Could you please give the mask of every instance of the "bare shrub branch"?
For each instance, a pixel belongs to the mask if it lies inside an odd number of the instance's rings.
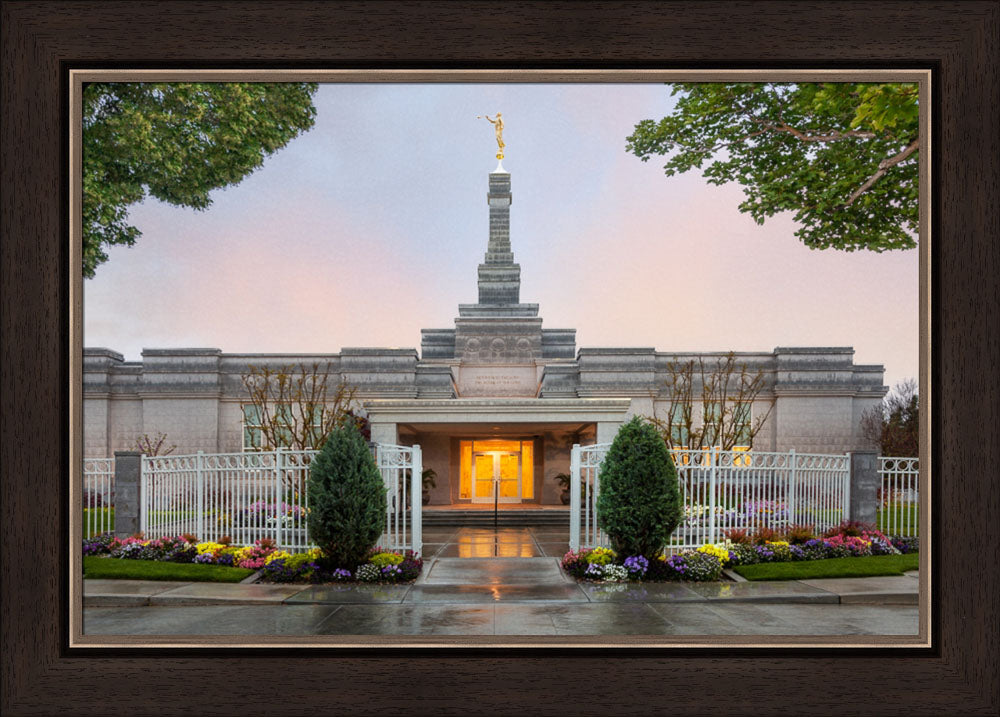
[[[167,455],[177,448],[176,444],[164,447],[168,434],[163,433],[157,433],[155,437],[151,438],[148,434],[143,434],[140,438],[136,440],[136,449],[147,456]]]
[[[730,352],[715,361],[714,365],[706,363],[703,357],[686,361],[675,360],[668,363],[666,383],[669,397],[666,417],[654,416],[651,420],[659,429],[669,447],[698,449],[716,447],[730,451],[736,446],[751,446],[774,407],[774,399],[763,401],[759,396],[767,386],[763,369],[751,371],[746,364],[737,360],[734,352]],[[699,387],[702,420],[700,424],[695,422],[695,385]],[[746,411],[754,404],[766,406],[766,411],[752,414],[748,425],[744,420]]]
[[[275,368],[264,366],[251,366],[241,378],[250,400],[259,413],[261,436],[261,449],[267,451],[281,446],[301,450],[320,449],[329,434],[346,415],[352,415],[356,390],[341,380],[333,382],[329,363],[314,362],[310,365],[304,363],[280,366]]]

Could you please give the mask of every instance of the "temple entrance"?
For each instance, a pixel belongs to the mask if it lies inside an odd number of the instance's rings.
[[[532,441],[490,439],[482,440],[462,441],[461,460],[461,492],[473,503],[487,503],[514,504],[534,499],[534,446]]]
[[[498,503],[521,503],[521,453],[491,452],[481,452],[473,454],[473,481],[475,486],[472,503],[494,502],[494,491],[498,491],[496,499]]]

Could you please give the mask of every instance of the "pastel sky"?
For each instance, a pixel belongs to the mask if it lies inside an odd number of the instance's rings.
[[[476,115],[504,113],[507,170],[512,174],[511,242],[522,271],[521,301],[538,303],[546,328],[577,328],[577,347],[642,346],[664,351],[770,351],[777,346],[854,346],[856,363],[884,364],[887,386],[918,374],[918,251],[884,252],[809,251],[795,237],[791,216],[774,217],[761,226],[736,209],[743,193],[739,185],[711,186],[696,172],[666,178],[656,157],[645,164],[625,151],[626,138],[640,119],[663,117],[673,104],[663,84],[328,84],[316,92],[317,125],[278,152],[239,185],[213,193],[214,204],[206,211],[176,208],[151,199],[132,208],[131,220],[143,233],[134,248],[111,247],[110,258],[84,286],[84,345],[110,347],[137,361],[143,348],[215,347],[227,352],[336,352],[348,346],[420,347],[420,328],[451,328],[459,304],[477,301],[476,270],[485,252],[488,234],[487,175],[496,165],[493,126]]]

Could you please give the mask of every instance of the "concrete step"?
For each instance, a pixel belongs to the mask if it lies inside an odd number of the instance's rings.
[[[454,509],[436,510],[425,508],[422,513],[422,525],[427,526],[492,526],[494,522],[494,512],[490,510],[473,509],[467,510]],[[529,509],[521,510],[511,509],[497,511],[496,524],[503,526],[531,526],[546,525],[569,526],[569,511]]]

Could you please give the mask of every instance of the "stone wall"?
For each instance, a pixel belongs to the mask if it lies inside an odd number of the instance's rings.
[[[120,354],[107,349],[84,349],[84,449],[86,457],[107,457],[117,450],[132,450],[139,435],[166,433],[176,453],[241,451],[242,447],[242,404],[248,400],[240,378],[249,365],[277,367],[292,364],[329,364],[335,380],[345,380],[356,387],[358,400],[389,399],[452,400],[459,395],[457,383],[476,385],[475,395],[488,398],[490,381],[466,381],[461,359],[420,358],[414,349],[347,348],[338,354],[224,354],[218,349],[144,350],[142,362],[126,362]],[[737,360],[765,373],[765,387],[753,412],[759,416],[773,400],[774,406],[754,445],[759,450],[789,450],[835,453],[868,448],[858,430],[862,411],[879,404],[886,391],[883,366],[854,365],[851,348],[777,348],[773,352],[737,353]],[[497,365],[496,395],[538,396],[538,401],[587,398],[632,398],[631,414],[666,416],[668,401],[669,362],[697,358],[699,354],[673,354],[646,348],[581,349],[573,358],[537,358],[521,366]],[[596,426],[601,439],[614,434],[614,424]],[[491,366],[470,362],[469,370],[489,372]],[[701,354],[710,363],[723,354]],[[511,388],[514,374],[520,382]]]

